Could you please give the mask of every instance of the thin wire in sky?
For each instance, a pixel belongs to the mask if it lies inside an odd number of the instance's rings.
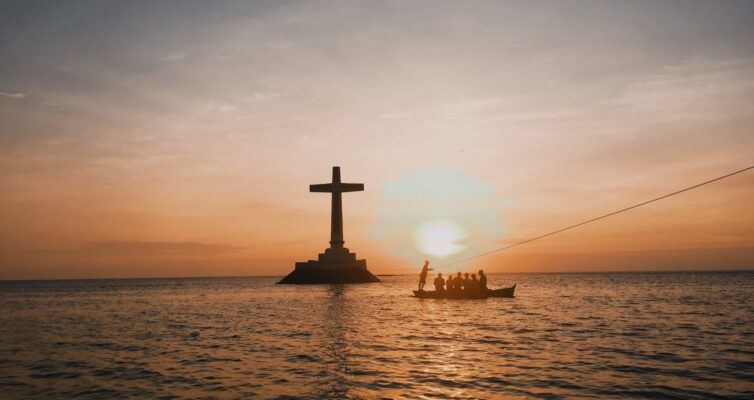
[[[674,192],[649,200],[597,217],[572,225],[541,235],[522,241],[500,248],[492,250],[473,256],[451,262],[440,266],[444,267],[471,260],[499,252],[547,237],[593,222],[621,213],[667,198],[726,178],[754,169],[754,165],[727,174]]]

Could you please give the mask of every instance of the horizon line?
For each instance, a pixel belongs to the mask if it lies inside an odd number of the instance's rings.
[[[639,273],[656,274],[665,273],[729,273],[754,272],[754,266],[737,269],[676,269],[644,270],[600,270],[578,271],[541,271],[519,272],[488,272],[487,275],[498,275],[503,274],[516,275],[529,274],[533,275],[542,274],[616,274]],[[0,282],[62,281],[84,281],[107,280],[148,280],[171,279],[216,279],[239,278],[282,278],[286,275],[207,275],[203,276],[169,276],[139,277],[105,277],[93,278],[89,277],[75,278],[61,278],[15,279],[11,278],[9,279],[1,278]],[[408,276],[418,274],[418,272],[414,273],[390,274],[374,274],[377,276],[389,277],[390,276]]]

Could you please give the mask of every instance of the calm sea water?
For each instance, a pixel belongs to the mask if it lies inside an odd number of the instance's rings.
[[[754,272],[732,273],[660,273],[491,275],[491,287],[518,282],[516,299],[456,300],[421,300],[409,297],[417,277],[383,277],[383,284],[339,286],[277,286],[274,278],[236,278],[0,282],[0,398],[175,398],[567,398],[754,398]]]

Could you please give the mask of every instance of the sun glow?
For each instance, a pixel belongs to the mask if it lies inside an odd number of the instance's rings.
[[[457,242],[467,237],[466,231],[453,221],[439,219],[426,222],[418,226],[414,233],[414,237],[417,248],[421,253],[439,257],[443,257],[460,252],[466,249],[466,245],[458,244]]]

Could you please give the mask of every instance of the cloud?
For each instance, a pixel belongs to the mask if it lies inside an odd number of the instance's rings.
[[[280,95],[276,92],[254,92],[252,95],[252,99],[256,101],[264,101],[272,99]]]
[[[0,97],[3,97],[15,99],[22,99],[27,97],[28,96],[24,93],[18,92],[10,92],[0,91]]]
[[[380,120],[381,119],[398,119],[405,118],[411,116],[411,114],[410,113],[402,112],[391,112],[389,113],[384,113],[379,115]]]
[[[144,256],[163,255],[209,255],[220,254],[245,249],[242,247],[237,247],[219,244],[209,244],[198,242],[131,241],[95,241],[87,244],[83,250],[87,252],[112,255],[140,255]]]
[[[499,97],[489,97],[487,98],[481,98],[455,102],[443,104],[441,107],[443,113],[449,115],[462,115],[488,111],[500,106],[503,102],[503,98]]]
[[[732,109],[748,103],[754,86],[754,75],[750,67],[752,58],[743,59],[715,60],[692,60],[677,64],[667,66],[652,76],[629,85],[615,104],[648,115],[662,115],[667,119],[676,119],[691,118],[696,119],[707,118],[728,117]]]
[[[162,60],[167,62],[171,62],[182,61],[186,59],[186,55],[182,53],[176,53],[178,52],[174,53],[169,53],[161,57]]]
[[[239,110],[238,106],[232,103],[213,100],[206,103],[202,109],[202,114],[223,113],[230,113]]]

